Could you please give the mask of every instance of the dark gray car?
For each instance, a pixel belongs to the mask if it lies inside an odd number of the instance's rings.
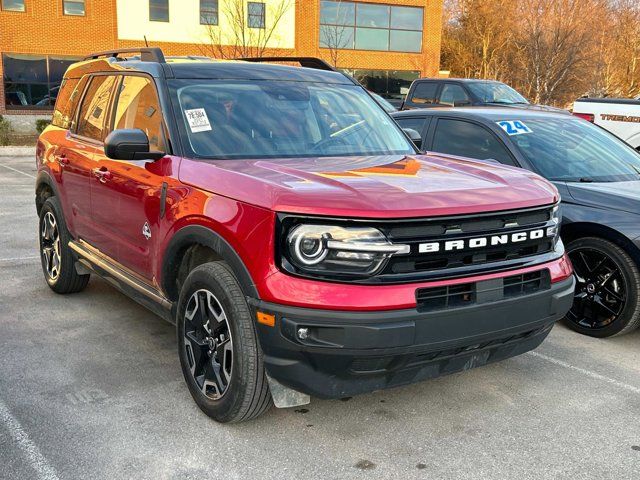
[[[423,150],[497,162],[531,170],[552,181],[562,194],[562,235],[575,269],[578,282],[574,304],[566,319],[569,326],[582,333],[600,338],[626,333],[640,326],[640,154],[610,133],[582,119],[570,115],[501,108],[437,108],[404,111],[391,114],[402,128],[418,131]]]

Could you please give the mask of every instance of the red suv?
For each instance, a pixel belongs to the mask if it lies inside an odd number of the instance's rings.
[[[496,164],[452,157],[420,155],[408,137],[358,83],[314,59],[300,59],[312,68],[241,61],[214,61],[190,58],[165,59],[160,50],[151,48],[124,59],[126,51],[98,53],[68,68],[51,123],[38,140],[36,202],[40,223],[40,244],[44,276],[55,293],[81,292],[93,272],[177,326],[178,352],[187,386],[201,410],[220,422],[250,420],[271,406],[292,406],[308,402],[310,395],[334,399],[468,369],[536,348],[573,302],[574,279],[559,236],[558,193],[551,184],[532,173]]]

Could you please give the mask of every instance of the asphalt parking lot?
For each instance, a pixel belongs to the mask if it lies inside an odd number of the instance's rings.
[[[111,478],[340,479],[464,479],[515,478],[628,479],[640,477],[640,332],[604,341],[579,336],[559,324],[539,350],[501,363],[419,384],[343,400],[323,401],[314,399],[305,409],[272,410],[256,421],[238,425],[218,425],[199,411],[184,385],[176,353],[174,327],[159,319],[94,276],[84,293],[64,297],[51,292],[43,280],[37,249],[37,224],[33,196],[35,167],[33,157],[0,158],[0,478],[15,479]]]

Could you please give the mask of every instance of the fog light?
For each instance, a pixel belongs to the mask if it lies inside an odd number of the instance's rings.
[[[308,333],[308,328],[299,328],[297,334],[298,332],[298,338],[302,340],[306,340],[308,337],[309,331]]]

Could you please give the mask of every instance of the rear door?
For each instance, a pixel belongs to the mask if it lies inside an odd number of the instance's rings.
[[[95,246],[102,252],[113,258],[151,283],[152,277],[153,247],[159,238],[160,200],[164,180],[172,171],[172,160],[168,157],[157,161],[145,160],[126,161],[107,159],[102,145],[97,148],[95,160],[99,175],[92,179],[91,187],[92,197],[92,215],[100,230],[100,236]],[[154,80],[148,76],[131,74],[119,76],[110,121],[110,130],[140,128],[148,135],[151,150],[167,152],[167,146],[163,125],[163,116]]]
[[[82,84],[87,83],[76,120],[56,151],[56,160],[61,164],[62,178],[62,189],[65,193],[64,205],[66,218],[74,237],[90,240],[95,236],[91,214],[90,185],[96,148],[101,142],[110,93],[113,83],[106,81],[106,77],[86,77]]]

